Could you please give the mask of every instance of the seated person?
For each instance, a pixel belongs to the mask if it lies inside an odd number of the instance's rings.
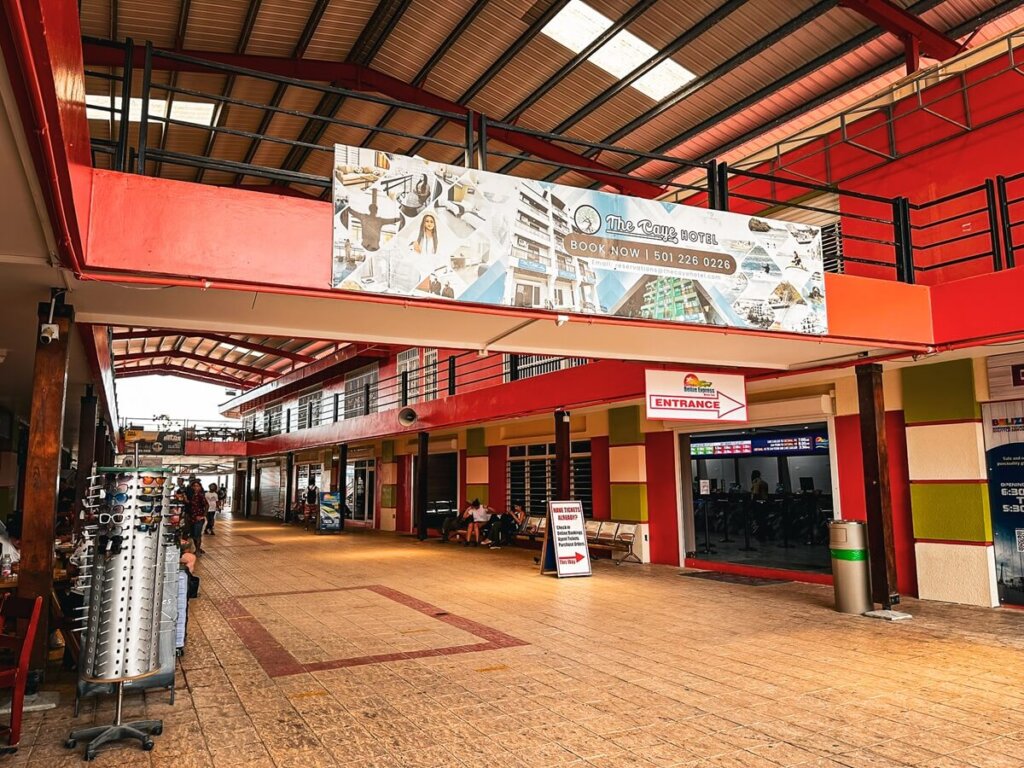
[[[194,575],[194,571],[197,559],[195,552],[195,546],[193,541],[186,539],[181,542],[181,547],[182,553],[178,562],[184,566],[190,575]]]
[[[508,517],[507,513],[500,511],[493,511],[487,522],[481,528],[481,544],[493,548],[500,548],[503,537],[504,522]]]
[[[458,530],[466,529],[468,527],[471,517],[466,510],[462,513],[453,512],[446,517],[442,522],[441,531],[442,536],[441,543],[447,543]]]
[[[489,507],[480,503],[479,499],[474,499],[470,504],[463,516],[469,518],[469,521],[465,544],[468,547],[471,543],[478,546],[481,539],[481,529],[489,521],[494,511]]]

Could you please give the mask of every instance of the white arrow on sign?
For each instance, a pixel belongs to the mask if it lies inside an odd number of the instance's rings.
[[[745,380],[740,376],[724,374],[698,374],[678,371],[646,370],[647,417],[651,419],[746,421],[746,403]]]

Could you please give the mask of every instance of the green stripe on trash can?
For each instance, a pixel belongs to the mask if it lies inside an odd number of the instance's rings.
[[[851,561],[863,561],[867,559],[867,551],[862,549],[852,549],[848,550],[830,549],[831,557],[835,559]]]

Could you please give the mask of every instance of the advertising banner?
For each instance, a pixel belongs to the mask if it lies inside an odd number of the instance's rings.
[[[133,435],[133,439],[129,441],[126,433],[126,448],[128,454],[133,454],[137,446],[139,455],[184,455],[184,435],[182,431],[161,431],[159,432],[137,432]]]
[[[821,233],[817,227],[636,198],[464,168],[363,148],[336,145],[333,179],[333,285],[336,289],[579,313],[819,335],[827,333]]]
[[[681,371],[646,370],[646,411],[648,420],[736,421],[747,421],[747,407],[744,377],[736,375],[687,372]]]
[[[578,501],[549,501],[548,506],[549,521],[546,529],[543,549],[544,555],[541,567],[541,573],[555,572],[559,578],[579,576],[590,576],[592,572],[586,535],[582,504]]]
[[[998,594],[1001,603],[1024,605],[1024,401],[1008,401],[982,404],[988,482]]]
[[[341,497],[339,492],[320,492],[319,516],[317,522],[317,531],[340,531],[342,528]]]

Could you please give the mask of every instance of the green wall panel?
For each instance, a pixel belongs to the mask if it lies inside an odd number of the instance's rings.
[[[381,486],[381,499],[380,506],[383,508],[397,508],[397,486],[392,484],[385,484]]]
[[[608,413],[609,423],[609,442],[610,446],[644,444],[644,437],[641,430],[641,411],[640,406],[634,405],[609,409]]]
[[[648,522],[647,487],[645,483],[627,484],[617,483],[610,486],[611,518],[616,521],[629,522]]]
[[[382,443],[382,463],[391,463],[395,461],[395,440],[384,440]]]
[[[988,486],[983,483],[911,483],[911,494],[914,538],[927,539],[985,542],[993,540],[989,511]]]
[[[483,504],[487,504],[489,500],[489,484],[467,484],[466,489],[466,497],[467,503],[472,501],[474,499],[478,499]]]
[[[906,424],[937,421],[968,420],[980,418],[980,406],[976,401],[972,360],[966,359],[902,369],[903,400]]]
[[[485,432],[484,428],[471,428],[467,430],[467,456],[488,456],[488,451],[485,439]]]

